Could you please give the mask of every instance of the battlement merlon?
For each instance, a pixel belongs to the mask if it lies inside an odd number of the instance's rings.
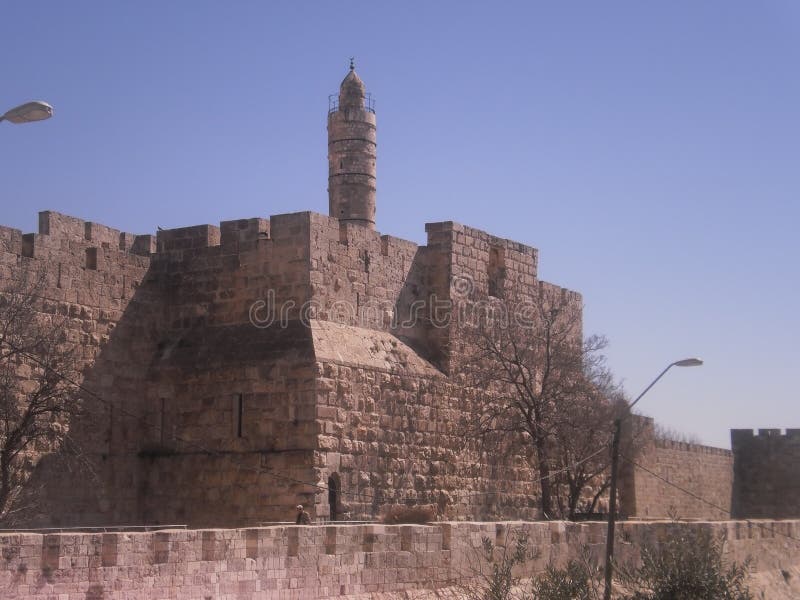
[[[483,253],[489,253],[493,251],[501,253],[503,261],[515,261],[522,270],[533,278],[536,278],[538,269],[538,249],[512,240],[495,236],[481,230],[450,221],[426,223],[425,228],[427,235],[427,247],[432,248],[454,248],[466,257],[476,257]]]
[[[70,265],[84,267],[92,270],[113,269],[113,265],[143,267],[155,246],[149,240],[152,236],[137,235],[52,211],[41,211],[38,216],[38,233],[24,233],[20,230],[7,227],[0,227],[0,252],[10,256],[4,259],[5,264],[11,264],[11,257],[51,261],[63,266]]]
[[[8,254],[21,255],[22,249],[23,234],[21,230],[4,226],[0,226],[0,253]]]
[[[783,434],[781,429],[773,428],[763,428],[757,430],[757,434],[753,429],[731,429],[731,438],[732,448],[742,444],[757,443],[760,441],[769,440],[779,441],[786,440],[796,440],[800,441],[800,428],[786,428]]]
[[[50,242],[76,242],[88,245],[138,254],[147,254],[148,246],[142,239],[137,244],[137,238],[148,237],[122,231],[108,226],[48,210],[39,212],[38,219],[38,234],[49,236]]]

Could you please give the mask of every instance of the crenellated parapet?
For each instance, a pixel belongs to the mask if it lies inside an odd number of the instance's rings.
[[[147,274],[153,292],[160,295],[167,325],[181,330],[202,325],[245,324],[253,320],[253,305],[266,301],[275,318],[313,318],[392,333],[412,344],[423,356],[448,372],[450,351],[458,335],[456,307],[462,303],[501,299],[537,302],[547,299],[574,306],[580,316],[581,295],[537,279],[538,251],[532,247],[450,221],[426,224],[427,244],[423,246],[375,231],[358,223],[310,212],[302,212],[159,230],[156,235],[137,235],[49,210],[39,214],[39,232],[26,235],[15,229],[0,228],[0,244],[6,265],[23,260],[46,261],[53,271],[52,299],[96,306],[105,305],[101,298],[128,299]],[[121,310],[125,304],[118,301],[114,308]]]
[[[782,444],[790,440],[800,440],[800,429],[796,428],[788,428],[784,430],[776,428],[762,428],[754,431],[753,429],[731,429],[731,436],[732,444],[741,446],[752,443],[764,443],[763,440],[771,440],[774,444]],[[757,440],[762,440],[762,442],[758,442]]]
[[[39,214],[38,232],[25,234],[16,229],[0,227],[0,279],[10,281],[25,272],[45,272],[47,276],[46,300],[102,310],[106,314],[121,312],[143,279],[149,267],[151,252],[154,248],[154,236],[133,234],[52,211],[44,211]],[[63,307],[62,312],[71,313],[71,309]]]

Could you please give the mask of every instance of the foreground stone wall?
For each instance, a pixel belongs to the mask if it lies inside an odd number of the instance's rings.
[[[519,572],[529,574],[540,572],[549,564],[563,565],[586,546],[595,557],[603,555],[605,523],[525,522],[481,523],[459,522],[417,526],[352,525],[322,526],[284,526],[231,530],[178,530],[144,533],[0,534],[0,586],[6,598],[116,598],[257,599],[261,598],[394,597],[414,591],[414,597],[426,597],[455,586],[471,585],[484,565],[479,557],[482,539],[487,538],[500,548],[512,546],[514,535],[525,534],[535,555]],[[741,561],[751,558],[753,592],[764,591],[771,600],[796,598],[800,588],[800,521],[734,522],[707,523],[633,522],[620,523],[617,559],[628,564],[636,559],[641,543],[653,543],[688,528],[707,528],[726,539],[725,549],[728,560]]]
[[[734,466],[734,492],[733,513],[736,518],[753,517],[757,518],[766,516],[782,518],[800,517],[800,429],[787,429],[785,435],[776,429],[760,429],[755,436],[752,430],[737,429],[731,431],[732,448],[735,459]]]

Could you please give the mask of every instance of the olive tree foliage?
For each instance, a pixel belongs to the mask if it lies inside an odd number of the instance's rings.
[[[640,558],[635,564],[619,565],[616,570],[618,577],[611,597],[620,600],[752,600],[753,596],[747,587],[748,563],[727,562],[724,553],[724,538],[714,536],[707,528],[683,525],[661,541],[640,546]],[[487,538],[483,538],[477,566],[473,565],[470,574],[473,582],[462,586],[463,596],[473,600],[600,600],[603,596],[603,568],[589,547],[583,546],[577,556],[569,560],[564,566],[548,565],[543,572],[531,573],[532,561],[538,555],[530,551],[526,537],[515,532],[499,547]]]
[[[622,571],[622,582],[631,593],[622,596],[627,600],[753,600],[747,585],[748,563],[726,562],[724,554],[724,539],[713,535],[708,529],[698,527],[690,530],[681,530],[658,544],[645,545],[641,550],[641,565],[635,569]]]
[[[613,422],[622,394],[607,365],[603,352],[608,342],[601,336],[582,337],[582,304],[578,296],[565,290],[541,285],[535,298],[491,298],[462,328],[465,337],[463,371],[473,386],[486,392],[466,427],[467,433],[495,451],[531,454],[540,482],[541,495],[540,508],[545,518],[571,518],[581,511],[595,508],[608,483],[610,455],[608,449],[613,431]]]
[[[79,376],[77,349],[68,339],[66,332],[67,318],[42,312],[43,294],[47,286],[47,270],[42,268],[37,270],[14,269],[0,280],[0,522],[10,527],[21,510],[29,509],[37,494],[28,492],[23,500],[21,495],[39,456],[58,449],[69,443],[68,428],[70,418],[77,413],[79,404],[75,386],[71,383]]]
[[[600,600],[602,596],[602,569],[585,548],[580,559],[571,559],[563,569],[549,565],[545,571],[533,579],[530,600]]]
[[[584,548],[578,556],[570,560],[562,569],[551,564],[546,567],[545,571],[534,575],[530,570],[534,560],[538,558],[539,553],[531,548],[528,538],[518,531],[509,531],[500,545],[486,537],[482,538],[477,564],[473,560],[470,571],[472,581],[461,586],[461,596],[473,600],[600,600],[602,596],[602,571],[588,549]]]
[[[519,532],[507,532],[503,544],[496,544],[488,537],[482,537],[480,549],[470,562],[470,574],[472,581],[461,586],[461,595],[469,600],[523,600],[527,596],[520,573],[523,569],[526,561],[534,556],[529,549],[527,537]]]

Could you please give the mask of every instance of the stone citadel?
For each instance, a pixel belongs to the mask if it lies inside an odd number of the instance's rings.
[[[452,222],[427,223],[425,246],[376,232],[376,115],[362,83],[352,65],[328,114],[329,215],[302,212],[157,231],[157,235],[136,235],[50,211],[40,212],[38,234],[0,227],[0,270],[8,282],[18,267],[28,271],[47,264],[48,285],[41,311],[69,319],[68,339],[81,347],[90,417],[73,423],[71,435],[80,441],[91,470],[68,472],[42,458],[32,471],[42,505],[27,521],[42,526],[184,523],[193,526],[239,526],[286,519],[295,504],[304,503],[316,519],[373,519],[385,503],[432,503],[449,519],[537,518],[539,487],[526,456],[497,458],[466,442],[456,426],[473,410],[479,394],[457,377],[461,331],[449,314],[414,310],[419,306],[452,306],[464,298],[497,297],[511,291],[536,303],[551,295],[580,308],[581,295],[537,278],[537,249]],[[699,496],[714,500],[715,509],[666,485],[659,478],[633,471],[623,474],[621,497],[624,513],[639,516],[728,517],[732,506],[741,517],[773,511],[762,493],[786,489],[785,477],[799,481],[797,460],[786,469],[761,470],[767,452],[742,432],[733,434],[734,451],[647,438],[641,463]],[[793,429],[770,447],[781,456],[797,456],[800,438]],[[797,495],[782,515],[799,513]],[[733,463],[741,451],[754,461]]]

